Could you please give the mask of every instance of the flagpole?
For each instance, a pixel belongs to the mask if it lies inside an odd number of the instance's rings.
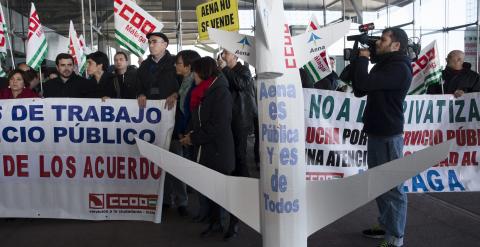
[[[91,47],[93,50],[93,26],[92,11],[91,0],[89,0],[89,13],[90,29],[90,33],[91,37],[90,35],[91,41]]]
[[[81,0],[82,16],[82,25],[83,35],[84,39],[86,37],[85,30],[85,17],[84,4],[84,0]]]
[[[7,33],[6,36],[8,45],[10,46],[10,51],[12,66],[14,70],[16,66],[15,63],[13,53],[13,48],[9,37],[9,33]]]
[[[42,95],[43,93],[43,86],[42,71],[41,66],[40,64],[39,70],[39,74],[40,86],[40,91]]]

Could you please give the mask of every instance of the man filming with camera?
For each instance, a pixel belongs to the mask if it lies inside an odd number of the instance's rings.
[[[412,80],[412,74],[411,61],[408,55],[408,36],[401,28],[388,28],[383,30],[381,38],[376,41],[373,54],[367,49],[360,49],[358,57],[352,63],[352,83],[355,96],[360,97],[367,95],[367,103],[363,116],[364,130],[368,136],[367,150],[369,168],[403,157],[403,131],[404,119],[402,106]],[[383,247],[398,246],[403,246],[403,241],[407,211],[407,197],[403,189],[402,183],[376,199],[380,214],[378,219],[380,226],[363,231],[364,236],[376,238],[385,238],[379,246]],[[369,59],[377,63],[368,73]]]

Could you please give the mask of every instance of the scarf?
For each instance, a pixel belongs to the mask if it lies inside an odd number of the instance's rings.
[[[190,104],[190,110],[193,111],[199,106],[206,90],[211,86],[216,78],[217,77],[211,77],[207,79],[200,82],[200,84],[198,85],[192,90]]]
[[[194,82],[194,78],[193,73],[190,73],[190,74],[184,77],[180,86],[180,88],[178,92],[179,96],[179,108],[181,111],[181,112],[185,114],[185,106],[184,106],[186,99],[186,97],[188,93]]]

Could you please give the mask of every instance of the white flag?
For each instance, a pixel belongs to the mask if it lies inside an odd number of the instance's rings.
[[[126,48],[136,55],[139,56],[143,56],[148,45],[148,41],[146,38],[146,34],[154,32],[160,32],[164,25],[153,17],[131,0],[114,0],[114,7],[115,36],[118,43]]]
[[[328,53],[327,55],[326,49],[322,49],[315,53],[313,58],[303,66],[303,67],[314,82],[316,82],[324,78],[329,75],[333,71],[330,65],[329,60]],[[312,15],[308,25],[307,26],[306,32],[312,32],[309,39],[309,42],[314,42],[321,38],[311,31],[319,30],[321,28],[315,15]]]
[[[82,49],[84,54],[87,55],[91,53],[92,52],[90,48],[87,46],[83,35],[80,35],[78,39],[79,39],[80,46]]]
[[[37,12],[33,3],[31,3],[31,9],[30,13],[28,30],[27,43],[26,60],[28,65],[34,69],[38,70],[47,53],[47,42],[43,27],[40,22]]]
[[[78,69],[77,73],[81,74],[83,73],[86,67],[86,57],[83,50],[72,21],[70,21],[69,36],[69,54],[71,54],[74,59],[74,63],[77,65]]]
[[[5,16],[3,12],[3,8],[1,4],[0,5],[0,52],[3,57],[5,57],[7,52],[7,40],[6,33],[8,33]]]
[[[322,50],[313,59],[303,66],[303,67],[311,78],[312,78],[313,82],[315,82],[319,81],[327,76],[331,73],[332,73],[332,68],[330,67],[329,58],[327,53],[326,50]]]
[[[314,30],[318,30],[318,29],[320,26],[318,21],[315,15],[312,14],[309,24],[307,27],[306,32],[309,32]]]
[[[411,85],[408,91],[408,94],[424,94],[429,86],[440,83],[441,81],[442,70],[440,66],[440,62],[438,50],[436,41],[433,41],[422,50],[419,55],[417,60],[414,62],[412,62],[413,73],[413,77]]]
[[[1,59],[0,62],[0,77],[7,77],[7,75],[5,71],[4,71],[2,66],[1,65]]]

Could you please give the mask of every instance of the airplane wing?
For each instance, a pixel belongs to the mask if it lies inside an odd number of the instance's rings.
[[[258,232],[260,232],[260,213],[259,180],[252,178],[227,176],[194,162],[137,138],[136,139],[137,145],[140,151],[141,155],[147,158],[166,171],[179,179],[214,201],[237,217]]]
[[[254,37],[234,32],[230,32],[212,28],[208,28],[209,38],[222,47],[234,54],[241,59],[245,61],[251,65],[255,67],[256,62],[255,49],[255,39]]]
[[[445,159],[453,143],[453,139],[441,144],[421,150],[403,158],[392,161],[380,166],[370,169],[363,173],[345,178],[325,181],[307,181],[307,195],[316,195],[308,197],[307,204],[308,225],[307,227],[308,235],[312,234],[350,212],[365,204],[394,187],[412,177]]]
[[[343,37],[348,33],[350,26],[351,20],[347,20],[345,21],[314,30],[292,37],[294,46],[294,49],[296,56],[298,66],[302,66],[315,59],[321,51],[327,48],[335,42]]]

